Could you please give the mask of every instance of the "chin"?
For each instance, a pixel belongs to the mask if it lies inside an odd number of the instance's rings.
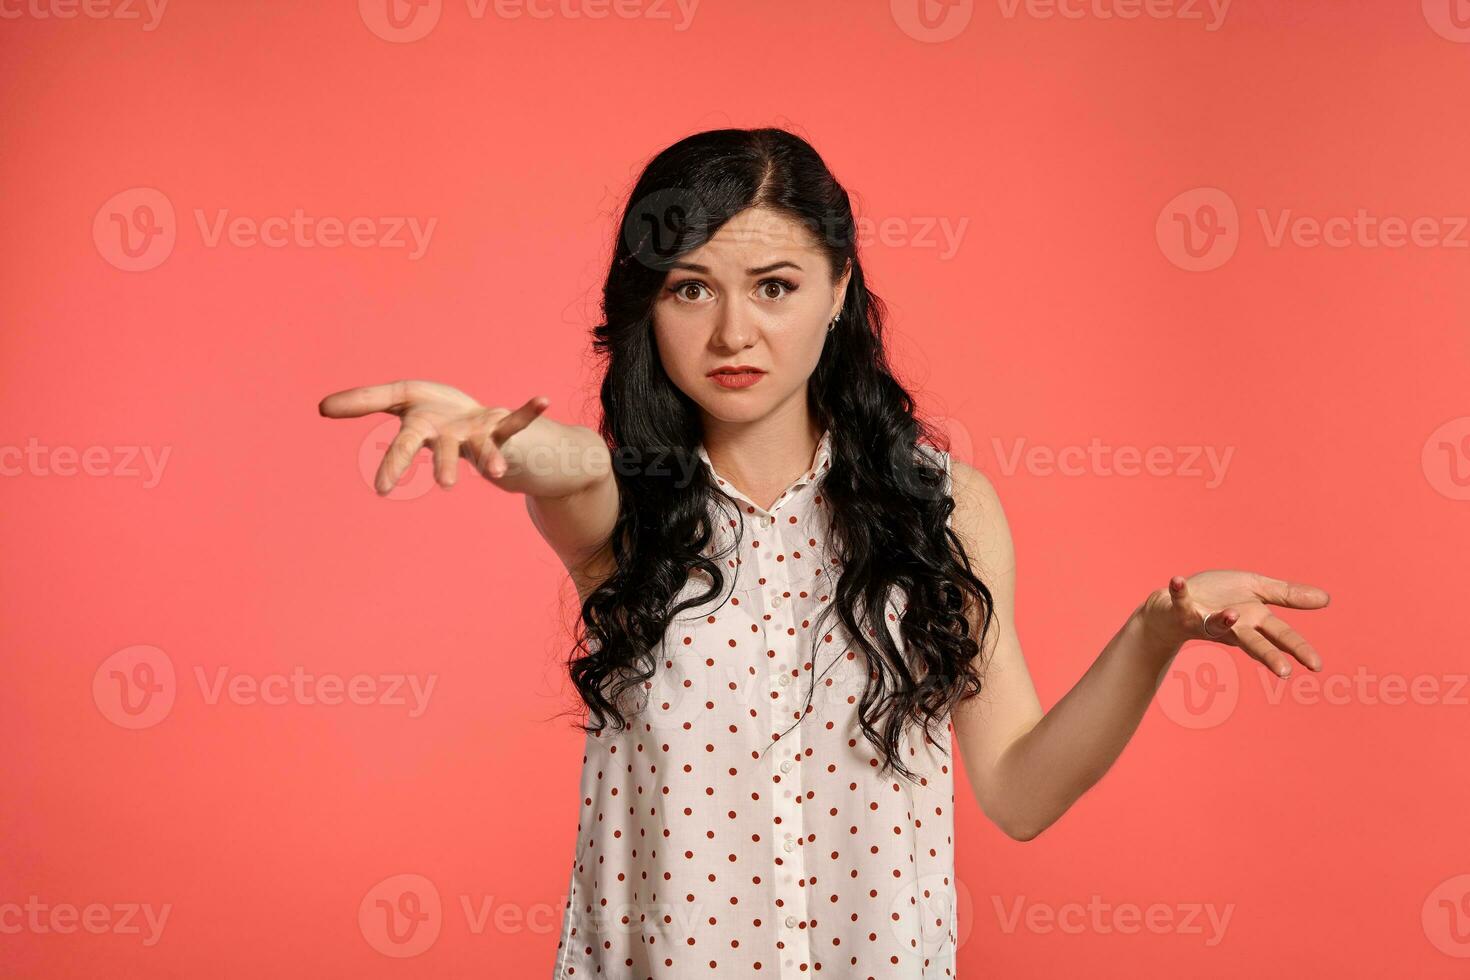
[[[712,402],[707,401],[698,403],[706,415],[725,423],[744,423],[756,421],[768,415],[771,407],[763,400],[758,403],[753,400],[741,400],[741,404],[734,404],[735,399]]]

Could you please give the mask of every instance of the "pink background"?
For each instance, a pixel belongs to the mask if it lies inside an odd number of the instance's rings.
[[[1327,669],[1279,688],[1237,649],[1190,645],[1118,765],[1055,826],[1025,846],[1001,835],[957,782],[963,977],[1462,976],[1470,961],[1465,592],[1470,499],[1470,183],[1470,4],[1239,0],[1217,24],[1207,6],[1125,20],[1104,0],[1068,18],[1004,1],[919,12],[913,2],[703,2],[547,5],[548,18],[447,0],[387,20],[382,4],[173,1],[150,30],[146,7],[64,19],[65,0],[6,0],[0,31],[4,288],[0,295],[0,643],[8,675],[0,690],[0,972],[9,977],[537,977],[551,973],[574,840],[581,743],[564,674],[574,594],[516,500],[470,478],[445,494],[422,467],[390,501],[369,490],[381,418],[324,421],[315,406],[328,391],[408,377],[439,380],[506,407],[546,393],[554,419],[595,421],[589,341],[616,211],[645,159],[684,134],[724,126],[788,125],[815,143],[876,229],[863,254],[877,292],[892,305],[895,358],[924,406],[1000,488],[1018,545],[1020,635],[1044,705],[1065,695],[1140,598],[1176,572],[1243,567],[1328,588],[1329,610],[1284,615],[1318,645]],[[388,674],[435,682],[425,708],[213,694],[218,676],[254,684],[295,670],[385,688]],[[299,210],[313,219],[370,219],[365,246],[290,235],[282,248],[207,236],[220,212],[259,222]],[[1355,217],[1424,220],[1419,241],[1391,247],[1355,228],[1337,246],[1272,235],[1280,219]],[[374,900],[410,889],[430,912],[412,949],[385,938]],[[1045,463],[1093,441],[1156,459],[1152,473],[1120,474],[1109,455],[1062,471]],[[435,226],[421,257],[374,237],[407,216]],[[113,215],[160,230],[130,259]],[[160,937],[150,938],[127,904],[170,910]],[[50,916],[98,905],[99,935]],[[121,701],[118,676],[152,683],[151,699]],[[39,925],[3,908],[44,903]],[[1203,449],[1229,461],[1213,480]]]

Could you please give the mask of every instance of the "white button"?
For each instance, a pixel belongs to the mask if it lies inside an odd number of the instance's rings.
[[[774,522],[774,518],[770,516],[763,516],[761,522],[763,526],[771,526]]]
[[[794,842],[789,840],[784,843],[783,847],[785,851],[791,852],[794,848]]]
[[[780,607],[783,602],[783,597],[778,596],[771,599],[771,605],[774,607]]]
[[[781,763],[780,768],[782,772],[789,772],[792,764],[790,760],[786,760]]]
[[[790,678],[789,674],[782,674],[779,680],[779,684],[784,687],[784,686],[788,686],[790,682]]]
[[[795,927],[797,919],[794,916],[788,915],[785,920],[785,924],[789,927]]]

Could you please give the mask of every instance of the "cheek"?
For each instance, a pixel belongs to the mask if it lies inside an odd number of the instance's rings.
[[[680,378],[687,377],[697,359],[698,353],[697,347],[689,340],[694,334],[690,331],[679,331],[662,328],[656,323],[654,327],[654,335],[655,347],[666,372],[672,378]]]
[[[783,373],[809,375],[819,360],[824,348],[826,333],[824,329],[819,328],[814,331],[810,326],[793,327],[788,330],[774,331],[767,335],[777,362]]]

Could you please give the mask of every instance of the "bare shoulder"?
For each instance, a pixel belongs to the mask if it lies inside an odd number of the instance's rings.
[[[999,495],[993,483],[983,472],[958,459],[951,459],[951,494],[956,505],[950,523],[973,561],[977,561],[994,576],[1011,575],[1014,565],[1014,547],[1010,529]]]

